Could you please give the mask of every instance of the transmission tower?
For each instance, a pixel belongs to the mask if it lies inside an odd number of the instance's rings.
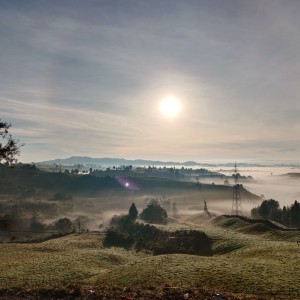
[[[237,166],[237,164],[235,163],[233,172],[234,172],[233,176],[234,178],[233,193],[232,206],[232,210],[231,215],[242,215],[242,210],[241,191],[241,186],[238,181],[239,177]]]

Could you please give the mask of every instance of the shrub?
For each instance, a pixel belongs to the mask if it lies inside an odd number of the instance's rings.
[[[140,215],[140,218],[145,221],[150,223],[163,224],[167,224],[167,220],[168,216],[166,210],[163,208],[158,204],[149,204],[142,212]]]
[[[122,247],[127,249],[131,247],[134,242],[134,240],[132,237],[126,236],[123,234],[112,230],[108,230],[108,231],[103,242],[103,244],[105,247],[109,247],[113,246],[118,247]]]

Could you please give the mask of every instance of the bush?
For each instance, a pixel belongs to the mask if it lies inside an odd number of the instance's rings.
[[[163,224],[167,224],[167,220],[168,216],[166,210],[162,208],[159,204],[149,204],[142,212],[140,215],[140,218],[145,221],[150,223]]]
[[[73,225],[70,219],[66,218],[62,218],[58,220],[54,223],[54,229],[59,231],[60,232],[64,233],[68,233],[72,231],[73,229]]]
[[[104,246],[112,246],[129,248],[134,246],[135,250],[138,251],[145,249],[153,252],[154,255],[165,254],[179,253],[201,255],[211,255],[212,253],[211,247],[212,243],[211,239],[203,232],[194,230],[190,231],[181,230],[170,233],[170,232],[163,231],[155,227],[148,224],[141,224],[133,223],[128,231],[123,233],[111,228],[107,233],[103,243]]]
[[[105,247],[109,247],[113,246],[118,247],[122,247],[128,249],[131,247],[134,242],[134,240],[132,237],[126,236],[123,234],[112,230],[108,230],[108,231],[103,242],[103,244]]]

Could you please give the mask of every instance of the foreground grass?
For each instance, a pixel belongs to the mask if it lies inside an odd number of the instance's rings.
[[[298,293],[300,298],[300,267],[300,248],[295,241],[296,237],[300,238],[299,233],[281,233],[247,234],[212,225],[198,225],[186,223],[178,224],[174,223],[165,227],[170,231],[181,229],[197,229],[205,231],[214,240],[213,249],[215,256],[209,257],[177,254],[148,257],[137,264],[134,263],[116,267],[97,278],[99,282],[104,281],[127,285],[137,285],[141,282],[146,282],[153,285],[167,284],[173,286],[185,285],[206,287],[206,288],[230,292],[247,294],[247,293],[287,295],[291,292]]]
[[[6,243],[0,244],[0,289],[15,288],[55,288],[67,284],[79,282],[83,281],[91,277],[102,273],[117,265],[122,265],[130,262],[134,262],[143,258],[143,254],[137,254],[132,251],[128,251],[118,248],[113,251],[103,248],[99,236],[81,234],[83,235],[72,235],[41,243],[29,244],[20,244]]]
[[[295,237],[271,235],[271,236],[248,234],[212,225],[198,225],[186,223],[174,223],[166,227],[170,231],[182,228],[203,230],[214,239],[213,249],[215,256],[206,257],[183,254],[178,254],[154,256],[143,252],[139,253],[118,248],[102,248],[102,236],[84,234],[80,235],[72,235],[41,243],[31,244],[4,243],[0,244],[0,290],[40,291],[65,289],[71,291],[79,287],[81,293],[87,294],[91,292],[100,294],[105,289],[114,290],[120,294],[125,286],[134,295],[138,289],[160,292],[168,287],[173,291],[180,286],[179,293],[189,288],[194,297],[201,288],[202,294],[206,291],[211,295],[214,290],[227,294],[228,299],[245,299],[249,294],[249,299],[255,299],[261,295],[273,294],[284,299],[291,294],[300,295],[300,248],[294,241]],[[181,299],[172,295],[170,299]],[[166,295],[162,299],[168,299]]]

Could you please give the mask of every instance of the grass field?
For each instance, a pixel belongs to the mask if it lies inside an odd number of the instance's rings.
[[[198,225],[187,221],[174,221],[163,229],[171,231],[182,228],[203,230],[214,240],[213,249],[214,255],[209,257],[197,256],[185,254],[174,254],[153,256],[149,253],[130,251],[119,248],[103,248],[102,243],[103,236],[92,234],[71,235],[41,243],[30,244],[4,243],[0,244],[0,289],[9,295],[10,291],[73,290],[79,287],[81,295],[93,292],[100,293],[101,289],[106,289],[114,287],[114,291],[122,291],[125,286],[129,292],[138,288],[151,290],[171,287],[191,290],[192,296],[194,289],[208,291],[208,297],[216,290],[227,295],[227,299],[260,299],[269,299],[271,294],[279,299],[297,299],[300,295],[300,248],[295,241],[300,239],[300,232],[279,232],[274,231],[264,232],[243,232],[238,224],[232,227],[226,225],[225,219],[219,219],[217,223],[213,224]],[[194,291],[194,299],[199,299]]]

